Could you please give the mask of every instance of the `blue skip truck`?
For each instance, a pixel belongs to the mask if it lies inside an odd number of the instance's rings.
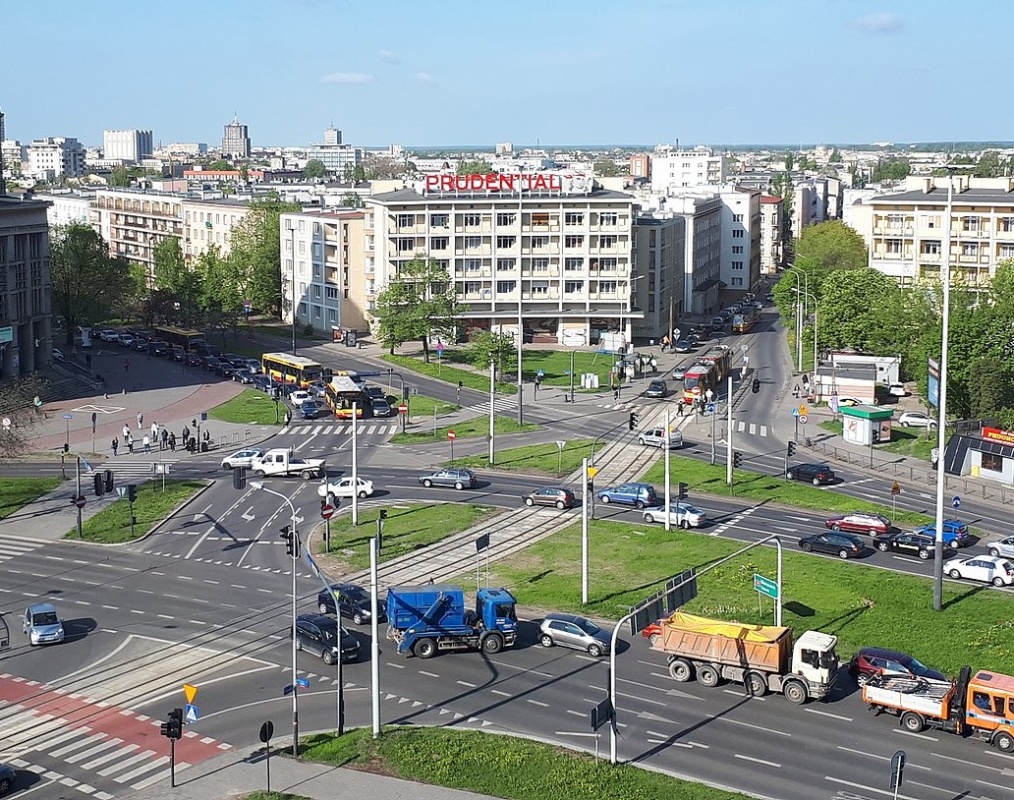
[[[480,650],[488,654],[494,654],[515,644],[517,633],[516,599],[505,589],[482,588],[477,591],[475,610],[466,610],[463,590],[453,585],[396,586],[389,589],[387,597],[388,638],[396,642],[398,654],[411,653],[420,658],[429,658],[443,650]]]

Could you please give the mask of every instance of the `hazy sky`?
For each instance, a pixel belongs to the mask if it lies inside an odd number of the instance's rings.
[[[202,141],[217,146],[234,113],[248,126],[254,146],[317,143],[332,120],[343,130],[345,141],[363,145],[515,144],[580,144],[680,142],[684,144],[992,140],[1014,138],[1009,88],[1014,1],[985,0],[973,6],[946,0],[504,0],[96,0],[89,2],[23,0],[3,4],[4,48],[0,100],[9,139],[72,135],[86,144],[101,144],[103,129],[149,128],[156,142]]]

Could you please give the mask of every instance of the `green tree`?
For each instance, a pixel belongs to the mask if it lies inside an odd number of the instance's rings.
[[[790,172],[794,170],[795,164],[795,156],[793,152],[790,151],[785,154],[784,162],[785,166],[785,172]]]
[[[839,148],[835,147],[829,157],[829,163],[833,164],[842,163],[842,157]]]
[[[998,177],[1002,177],[1008,174],[1008,163],[1001,158],[999,153],[995,151],[986,151],[981,156],[975,166],[973,175],[977,177],[984,177],[989,178]]]
[[[212,162],[208,165],[208,170],[223,171],[235,170],[235,168],[231,163],[224,159],[219,159]]]
[[[168,236],[161,239],[153,249],[155,288],[165,295],[159,311],[167,320],[189,326],[200,322],[200,300],[202,293],[202,273],[190,269],[184,259],[178,238]]]
[[[211,246],[197,258],[193,271],[200,276],[200,285],[201,291],[199,299],[200,307],[207,319],[216,314],[227,312],[238,313],[243,301],[242,290],[243,277],[235,260],[221,257],[217,246]]]
[[[105,318],[131,294],[133,284],[128,263],[123,259],[110,257],[107,246],[96,231],[89,226],[78,223],[51,228],[50,255],[51,259],[52,299],[54,313],[63,320],[67,347],[72,345],[75,328]]]
[[[243,276],[241,284],[254,307],[272,314],[280,315],[282,302],[280,252],[281,241],[280,214],[300,211],[298,204],[284,203],[275,194],[266,198],[253,200],[247,215],[234,231],[230,258],[239,274]]]
[[[468,345],[467,350],[469,360],[476,368],[488,370],[491,361],[496,363],[498,373],[502,376],[505,371],[513,371],[516,367],[516,342],[511,336],[492,331],[482,331],[476,335]]]
[[[341,203],[342,206],[356,208],[361,206],[362,202],[361,198],[356,192],[348,191],[343,195]]]
[[[319,159],[309,159],[303,169],[303,174],[304,178],[312,180],[318,179],[322,179],[327,175],[327,171],[324,162]]]
[[[593,161],[593,168],[595,175],[602,177],[613,177],[619,175],[620,171],[613,159],[607,156],[600,156]]]
[[[456,174],[460,175],[477,174],[489,174],[494,171],[492,165],[488,161],[480,159],[481,160],[469,160],[460,162],[457,167]]]
[[[118,166],[111,170],[108,180],[108,185],[112,187],[129,187],[131,184],[131,177],[128,169],[124,166]]]
[[[363,182],[367,180],[367,177],[365,168],[362,164],[358,164],[353,168],[352,175],[352,180],[357,183]]]
[[[820,282],[825,274],[838,269],[855,269],[867,267],[869,262],[867,248],[861,235],[849,226],[838,220],[830,220],[806,227],[795,243],[795,255],[797,267],[802,263],[808,270],[812,269],[814,273],[809,276],[810,291],[820,298],[819,288]]]
[[[871,175],[871,182],[892,181],[900,181],[907,177],[911,172],[911,165],[907,159],[898,157],[892,157],[881,160],[874,169]]]
[[[446,269],[429,259],[417,258],[405,264],[378,297],[375,316],[379,318],[379,338],[393,354],[395,348],[408,341],[421,341],[425,360],[429,361],[429,340],[435,336],[450,338],[455,328],[455,318],[462,313],[463,307],[458,302]]]
[[[895,295],[901,293],[896,281],[875,269],[864,267],[856,269],[838,269],[831,272],[823,279],[818,304],[818,324],[819,338],[818,347],[825,346],[833,349],[854,348],[862,352],[884,354],[883,347],[890,348],[892,343],[879,337],[880,329],[891,324],[884,308],[895,305]]]
[[[1014,372],[1005,360],[993,357],[986,357],[975,360],[969,367],[969,373],[967,377],[969,416],[975,418],[995,416],[1001,409],[1014,407]]]

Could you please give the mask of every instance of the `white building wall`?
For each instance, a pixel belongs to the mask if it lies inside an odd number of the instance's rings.
[[[103,132],[103,158],[108,159],[119,159],[131,162],[138,162],[152,155],[152,130],[107,130]]]
[[[725,171],[724,158],[707,149],[696,149],[691,151],[674,151],[652,154],[651,159],[651,186],[653,191],[664,194],[669,194],[676,190],[709,185],[717,187],[725,182]]]

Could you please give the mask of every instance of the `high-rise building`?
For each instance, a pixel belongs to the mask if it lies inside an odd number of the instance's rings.
[[[0,378],[27,375],[50,362],[52,350],[51,327],[51,284],[49,238],[46,209],[48,204],[37,200],[25,201],[0,196],[0,278],[0,329],[8,329],[11,335],[0,337]]]
[[[134,130],[104,130],[103,135],[103,156],[105,160],[116,159],[135,163],[152,156],[153,148],[152,130]]]
[[[323,144],[326,145],[342,145],[342,134],[341,130],[336,128],[333,124],[325,130]]]
[[[247,126],[240,123],[235,115],[233,121],[224,127],[224,133],[222,141],[222,156],[231,156],[241,158],[248,158],[250,154],[250,142]]]
[[[46,138],[33,140],[28,147],[29,171],[32,177],[44,179],[57,178],[62,176],[75,177],[83,174],[85,161],[85,149],[75,137],[48,137]]]

